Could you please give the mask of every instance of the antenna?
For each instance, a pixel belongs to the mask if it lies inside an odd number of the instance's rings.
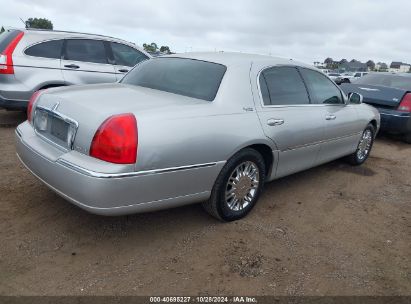
[[[19,18],[24,25],[26,29],[27,28],[28,28],[27,24],[20,16]]]

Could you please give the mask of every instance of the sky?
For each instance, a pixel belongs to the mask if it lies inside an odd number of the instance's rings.
[[[399,61],[411,63],[411,0],[285,0],[281,1],[273,0],[131,0],[0,0],[0,26],[23,27],[19,18],[25,20],[31,17],[46,18],[52,21],[55,29],[102,34],[121,38],[139,44],[155,42],[159,45],[168,45],[174,52],[203,51],[230,51],[263,54],[295,59],[311,64],[315,61],[323,61],[327,56],[339,61],[343,58],[348,60],[355,59],[363,61],[371,60],[384,62]]]

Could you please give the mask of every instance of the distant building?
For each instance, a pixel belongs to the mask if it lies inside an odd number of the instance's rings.
[[[363,72],[367,71],[367,66],[366,64],[359,61],[351,60],[353,61],[340,63],[339,68],[339,70],[346,72]]]
[[[399,62],[392,62],[389,69],[389,72],[392,72],[405,73],[410,71],[410,64]]]

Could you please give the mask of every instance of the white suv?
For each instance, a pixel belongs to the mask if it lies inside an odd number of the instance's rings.
[[[130,42],[106,36],[72,32],[26,29],[9,29],[0,35],[0,108],[13,109],[25,109],[31,96],[35,91],[52,87],[78,84],[107,83],[118,81],[135,65],[151,56]]]

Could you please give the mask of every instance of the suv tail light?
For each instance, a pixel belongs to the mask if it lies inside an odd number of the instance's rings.
[[[411,112],[411,93],[406,93],[401,102],[398,108],[398,111],[407,112]]]
[[[41,94],[42,94],[44,90],[38,90],[33,93],[29,101],[27,108],[27,119],[29,122],[30,124],[32,121],[32,115],[33,107],[35,103],[38,99]]]
[[[0,55],[0,74],[14,74],[14,70],[12,56],[15,49],[18,43],[19,43],[22,38],[24,34],[23,32],[20,32],[8,45]]]
[[[114,115],[105,120],[96,132],[93,138],[90,149],[90,156],[112,163],[123,164],[131,164],[135,163],[137,158],[138,136],[138,132],[136,119],[134,115],[130,113],[124,114]]]

